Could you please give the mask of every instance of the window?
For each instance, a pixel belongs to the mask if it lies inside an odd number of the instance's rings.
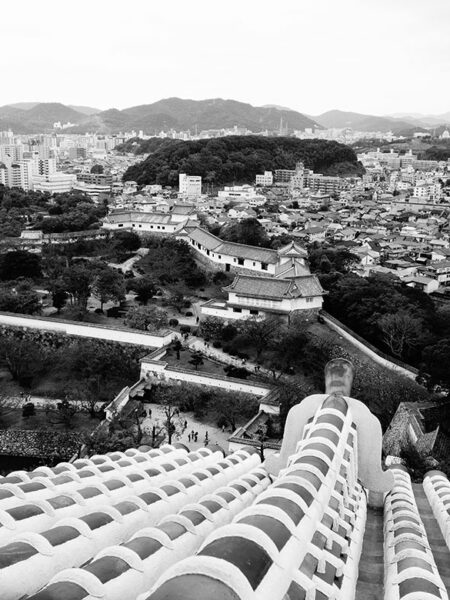
[[[243,309],[239,308],[234,307],[233,310],[233,312],[237,313],[241,313],[243,311],[241,310]]]
[[[261,269],[264,270],[268,270],[268,266],[267,263],[261,263]]]
[[[143,225],[139,224],[139,228],[142,228],[142,226]]]
[[[209,257],[210,254],[210,250],[207,250],[206,252]]]
[[[162,226],[162,230],[165,230],[165,226]]]
[[[221,255],[218,255],[218,258],[221,259],[222,258]]]
[[[313,302],[313,298],[309,297],[307,299],[306,297],[306,302],[309,303]]]
[[[257,263],[253,262],[253,266],[256,266],[256,264]]]
[[[249,311],[251,315],[258,315],[259,313],[259,311],[254,309],[250,309],[250,311]]]
[[[240,265],[244,265],[244,259],[240,258],[238,260],[238,264]]]
[[[118,223],[118,227],[123,227],[123,225],[121,222],[119,225]]]

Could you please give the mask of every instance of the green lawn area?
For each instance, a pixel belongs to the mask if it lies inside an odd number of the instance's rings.
[[[171,348],[169,348],[165,356],[161,360],[168,363],[171,366],[191,370],[195,370],[195,367],[189,361],[192,356],[192,351],[184,349],[180,351],[180,358],[178,361],[175,351]],[[198,366],[198,372],[208,373],[218,375],[225,377],[224,368],[225,365],[219,363],[208,359],[204,356],[202,364]]]

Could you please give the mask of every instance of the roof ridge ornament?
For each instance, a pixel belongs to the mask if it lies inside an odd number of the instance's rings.
[[[358,447],[354,449],[358,457],[358,477],[361,482],[369,491],[369,504],[376,506],[382,506],[384,494],[392,488],[394,482],[392,473],[382,470],[381,466],[382,446],[382,429],[379,421],[362,402],[350,397],[351,388],[354,375],[354,368],[351,362],[342,358],[331,360],[325,367],[326,394],[316,394],[309,396],[290,409],[286,422],[282,445],[280,453],[269,456],[264,464],[270,475],[277,476],[288,464],[289,457],[296,452],[297,445],[303,438],[305,427],[319,409],[332,409],[340,412],[345,416],[350,411],[351,417],[356,426]]]

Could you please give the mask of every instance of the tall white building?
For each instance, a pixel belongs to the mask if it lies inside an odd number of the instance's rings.
[[[256,175],[255,182],[256,185],[265,186],[269,186],[273,185],[273,175],[272,171],[265,171],[263,175]]]
[[[47,192],[51,194],[69,192],[75,185],[77,180],[76,175],[59,172],[55,172],[51,173],[43,174],[33,176],[33,187],[34,191]]]
[[[199,176],[191,176],[184,174],[179,174],[179,193],[180,197],[191,199],[195,199],[201,196],[202,190],[202,178]]]
[[[2,183],[6,186],[12,188],[16,187],[24,189],[25,191],[32,189],[33,165],[33,161],[22,160],[14,161],[7,159],[2,161],[3,165],[0,165],[0,169],[2,173],[0,176],[0,183]]]
[[[0,162],[11,161],[18,161],[23,159],[24,146],[21,144],[2,144],[0,147]]]
[[[40,158],[36,158],[34,161],[34,175],[43,175],[47,176],[56,173],[56,159],[52,158],[48,158],[44,159]]]

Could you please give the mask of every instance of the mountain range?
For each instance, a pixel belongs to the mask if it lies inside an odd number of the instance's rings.
[[[307,128],[340,128],[349,127],[356,130],[369,131],[388,131],[411,134],[415,131],[425,131],[429,128],[450,123],[450,112],[442,115],[426,116],[413,114],[378,116],[333,110],[314,117],[277,105],[267,105],[259,107],[233,100],[215,99],[197,101],[177,98],[168,98],[153,103],[136,106],[120,110],[113,108],[102,111],[96,108],[55,103],[23,102],[0,107],[0,130],[12,129],[15,133],[34,134],[54,131],[53,124],[57,122],[74,124],[65,132],[72,133],[96,132],[105,134],[136,130],[142,130],[149,135],[172,129],[179,131],[188,130],[192,132],[213,129],[230,129],[235,126],[247,129],[255,133],[267,130],[286,133]]]

